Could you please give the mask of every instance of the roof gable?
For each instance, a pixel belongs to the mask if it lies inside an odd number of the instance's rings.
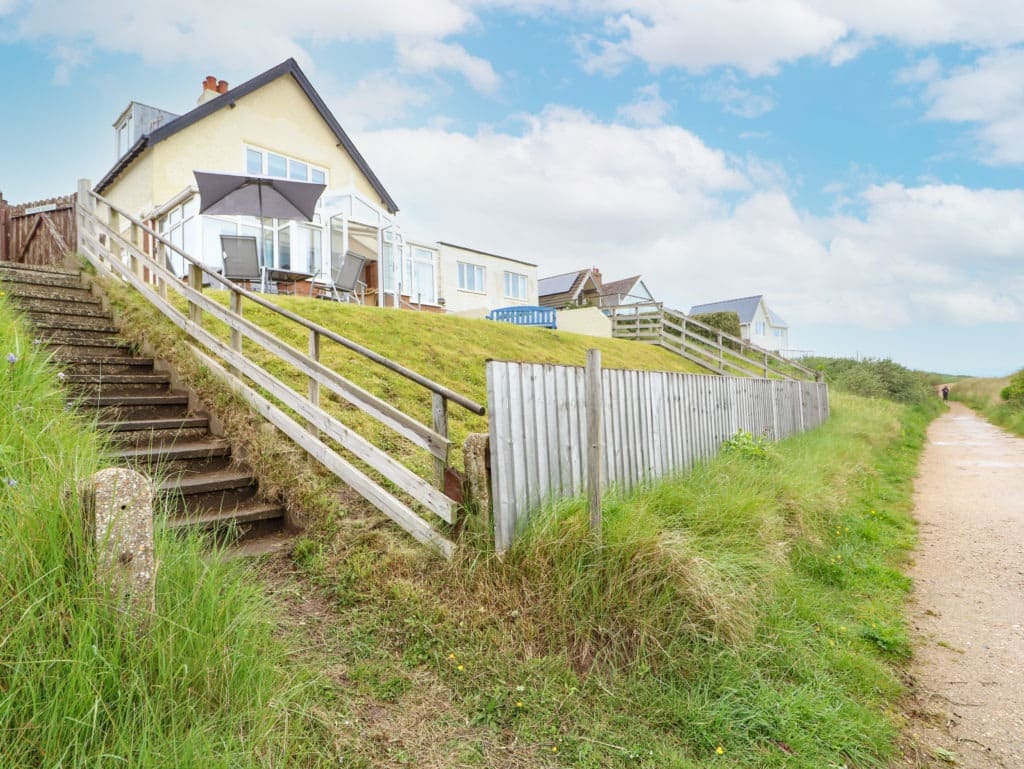
[[[390,213],[396,213],[398,209],[396,204],[314,88],[297,63],[292,57],[280,64],[204,103],[174,120],[164,124],[140,139],[111,169],[96,186],[96,191],[102,194],[125,169],[146,149],[172,136],[225,107],[230,107],[239,99],[286,75],[291,75],[338,140],[338,146],[346,152],[380,197],[382,202]]]
[[[721,312],[736,312],[741,324],[748,324],[752,322],[757,309],[763,298],[762,294],[754,296],[720,301],[691,307],[689,315],[697,315]]]

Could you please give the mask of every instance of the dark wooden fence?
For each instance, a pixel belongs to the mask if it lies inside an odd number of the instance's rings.
[[[39,265],[56,265],[62,263],[67,254],[75,249],[76,239],[75,194],[17,205],[8,204],[0,193],[0,260]]]

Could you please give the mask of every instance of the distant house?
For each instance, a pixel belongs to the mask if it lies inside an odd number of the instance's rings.
[[[736,312],[739,317],[742,339],[769,350],[778,352],[788,347],[788,325],[784,320],[768,307],[763,295],[746,297],[692,306],[688,315],[697,315],[721,312]]]
[[[603,283],[601,306],[605,307],[649,303],[656,301],[640,275],[630,277],[615,281]]]
[[[325,283],[350,253],[365,259],[360,277],[368,304],[442,310],[447,306],[463,307],[474,303],[486,310],[521,302],[536,305],[536,266],[443,243],[427,243],[409,238],[396,218],[398,206],[295,61],[290,59],[233,88],[211,76],[204,79],[197,106],[181,115],[131,101],[114,124],[116,162],[95,189],[119,208],[141,218],[174,244],[215,269],[221,267],[221,235],[257,235],[267,267],[314,274],[314,282]],[[327,185],[312,223],[246,216],[200,215],[193,170],[276,177]],[[185,271],[181,259],[171,256],[171,266],[179,275]]]
[[[538,283],[538,304],[542,306],[563,309],[574,307],[593,306],[600,307],[603,288],[600,272],[597,268],[590,268],[540,279]]]

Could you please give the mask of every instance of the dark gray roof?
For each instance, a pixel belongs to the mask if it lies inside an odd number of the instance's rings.
[[[757,307],[763,298],[763,294],[754,296],[728,300],[692,306],[688,315],[697,315],[721,312],[736,312],[739,317],[741,324],[748,324],[752,322]],[[768,313],[771,324],[777,327],[788,327],[786,323],[777,315],[769,309]]]
[[[553,276],[538,280],[538,294],[541,296],[565,293],[571,289],[579,276],[580,272],[574,272],[561,275]]]
[[[397,205],[383,186],[293,58],[289,59],[219,96],[208,101],[179,117],[159,127],[139,140],[111,169],[96,186],[97,193],[102,194],[131,162],[148,147],[156,144],[190,126],[222,108],[232,105],[235,101],[285,75],[291,75],[313,104],[334,134],[339,144],[352,158],[359,169],[367,178],[390,213],[398,213]]]

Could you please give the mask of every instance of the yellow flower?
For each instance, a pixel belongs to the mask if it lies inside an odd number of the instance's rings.
[[[716,749],[716,751],[715,751],[717,755],[723,755],[725,751],[723,746],[719,745]]]
[[[457,666],[457,670],[462,671],[464,670],[464,665],[460,664]]]
[[[523,702],[521,701],[517,701],[516,703],[516,707],[518,708],[522,708],[523,706]]]
[[[557,753],[558,751],[558,747],[556,746],[552,746],[551,751],[553,753]]]
[[[453,652],[448,655],[448,659],[453,660],[457,657],[456,656]]]

